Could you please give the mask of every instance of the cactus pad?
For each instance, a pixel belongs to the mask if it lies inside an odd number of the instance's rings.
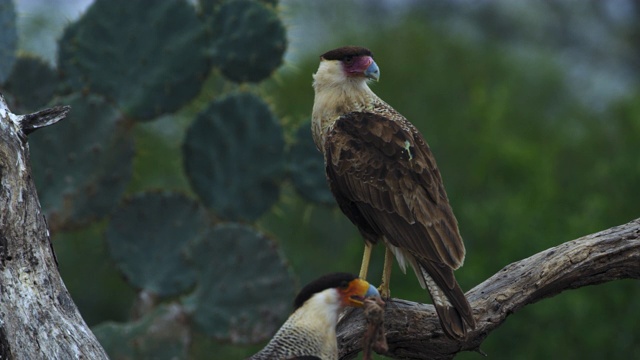
[[[246,92],[228,96],[214,102],[208,108],[201,112],[188,130],[183,148],[184,164],[191,186],[207,206],[215,210],[220,217],[233,220],[242,219],[250,221],[255,220],[271,207],[279,197],[279,184],[284,175],[284,163],[283,154],[284,142],[282,129],[265,103],[256,96]]]
[[[269,338],[278,328],[289,314],[296,286],[288,267],[273,241],[249,227],[238,224],[226,224],[217,226],[190,249],[189,254],[198,272],[197,286],[195,292],[184,300],[185,307],[192,317],[192,321],[205,333],[217,339],[231,341],[237,344],[253,343]]]
[[[11,74],[4,85],[7,91],[11,93],[13,100],[11,107],[16,113],[31,113],[40,110],[51,100],[58,85],[57,77],[50,65],[38,57],[30,56],[20,56],[15,63]]]
[[[232,81],[241,82],[258,82],[269,76],[272,72],[282,64],[283,58],[287,43],[285,30],[284,26],[273,9],[259,2],[248,0],[229,0],[222,4],[214,16],[208,20],[212,28],[215,42],[213,47],[214,61],[220,68],[223,75]]]
[[[335,204],[335,201],[327,183],[326,179],[324,162],[322,154],[318,151],[312,139],[311,128],[310,123],[305,123],[297,130],[295,138],[295,143],[290,147],[288,156],[290,176],[293,184],[297,192],[306,199],[315,202],[323,204]]]
[[[158,0],[154,2],[122,0],[96,0],[81,18],[66,29],[59,44],[59,65],[68,86],[74,91],[87,90],[104,95],[115,101],[125,114],[139,120],[148,120],[164,113],[172,112],[180,108],[198,94],[204,79],[210,68],[205,49],[207,44],[204,26],[196,15],[194,7],[183,0]]]
[[[135,322],[121,324],[112,322],[103,323],[91,329],[111,359],[116,360],[143,359],[186,359],[190,334],[186,319],[181,306],[174,304],[159,307]]]
[[[17,45],[17,39],[16,16],[15,9],[12,0],[0,0],[0,80],[0,84],[4,83],[10,73],[15,61],[15,56]]]
[[[208,17],[213,16],[219,7],[224,1],[225,0],[199,0],[198,3],[199,8],[201,13],[202,14]]]
[[[194,284],[195,279],[193,270],[185,260],[185,249],[188,243],[195,240],[207,231],[209,222],[205,210],[196,202],[181,195],[170,193],[143,193],[126,200],[114,213],[107,229],[106,237],[111,255],[117,266],[132,285],[160,296],[178,295]]]
[[[131,177],[131,168],[133,153],[133,139],[123,125],[120,114],[101,97],[93,95],[85,96],[76,94],[59,100],[57,104],[70,105],[72,109],[66,119],[53,126],[30,135],[29,140],[33,173],[42,206],[52,228],[77,226],[105,215],[111,210],[124,191]]]
[[[199,0],[198,2],[199,8],[202,14],[206,16],[211,16],[215,14],[220,7],[226,0]],[[270,5],[274,7],[278,4],[278,0],[251,0],[254,1],[259,1],[265,4]]]

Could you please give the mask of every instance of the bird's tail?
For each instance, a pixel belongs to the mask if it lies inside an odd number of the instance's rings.
[[[431,264],[422,267],[422,261],[420,267],[424,282],[431,296],[442,327],[446,335],[454,339],[462,339],[466,337],[467,329],[474,329],[476,324],[473,315],[472,309],[464,294],[453,276],[453,270],[446,266],[439,268],[437,272],[430,271],[428,272],[425,268]],[[436,274],[441,277],[437,282],[429,273]]]

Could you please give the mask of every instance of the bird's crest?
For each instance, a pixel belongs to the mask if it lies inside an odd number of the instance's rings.
[[[298,309],[300,307],[315,294],[327,289],[332,288],[346,287],[353,280],[358,277],[349,273],[343,273],[339,272],[325,275],[304,286],[294,300],[294,309]]]
[[[321,58],[327,60],[342,60],[348,57],[365,56],[369,56],[373,57],[373,53],[368,49],[363,47],[351,46],[342,47],[335,49],[331,50],[321,55]]]

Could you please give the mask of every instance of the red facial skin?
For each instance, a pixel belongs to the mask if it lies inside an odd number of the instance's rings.
[[[374,61],[371,56],[359,56],[355,57],[347,58],[342,61],[344,70],[347,76],[356,77],[360,77],[364,76],[364,73],[367,69]]]

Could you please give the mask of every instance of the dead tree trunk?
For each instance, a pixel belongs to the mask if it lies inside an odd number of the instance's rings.
[[[387,302],[385,313],[385,328],[389,350],[385,355],[394,358],[427,359],[451,359],[459,352],[477,350],[489,333],[500,326],[507,317],[527,305],[558,294],[563,291],[625,278],[640,279],[640,218],[632,222],[577,239],[546,250],[520,261],[508,265],[496,274],[466,293],[473,310],[477,323],[476,329],[469,333],[466,341],[455,341],[443,335],[433,306],[396,299]],[[345,315],[338,326],[338,340],[340,349],[340,359],[353,359],[362,349],[362,336],[365,326],[362,311],[356,310]]]
[[[58,107],[27,115],[18,116],[10,112],[4,99],[0,93],[0,359],[107,359],[105,352],[80,315],[59,274],[46,222],[41,210],[31,173],[29,155],[26,135],[37,129],[54,123],[64,118],[69,111],[69,107]]]

